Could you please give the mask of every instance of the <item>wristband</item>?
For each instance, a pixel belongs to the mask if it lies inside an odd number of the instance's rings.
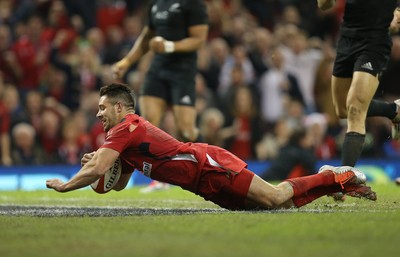
[[[165,53],[173,53],[175,50],[175,46],[174,42],[170,41],[164,41],[164,45]]]

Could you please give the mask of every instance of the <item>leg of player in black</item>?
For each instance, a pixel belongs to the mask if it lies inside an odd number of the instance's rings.
[[[400,101],[391,102],[393,103],[377,100],[372,100],[369,106],[367,113],[367,117],[372,117],[377,116],[386,117],[393,121],[392,138],[395,139],[400,139],[400,117],[398,117],[398,113]],[[342,165],[354,166],[360,155],[362,150],[365,139],[365,134],[361,134],[356,132],[347,132],[343,144],[342,161]]]
[[[368,107],[377,87],[378,83],[377,79],[368,73],[362,72],[355,72],[352,78],[340,78],[333,75],[332,79],[333,98],[336,112],[340,118],[347,118],[347,129],[344,141],[342,147],[342,165],[347,166],[354,166],[361,154],[363,147],[366,132],[365,123]],[[361,94],[358,92],[364,92]]]
[[[396,140],[400,139],[400,112],[399,114],[400,106],[400,99],[398,99],[393,102],[387,102],[379,100],[372,100],[367,113],[367,117],[371,117],[376,116],[386,117],[391,120],[393,124],[392,129],[392,139],[396,139]]]

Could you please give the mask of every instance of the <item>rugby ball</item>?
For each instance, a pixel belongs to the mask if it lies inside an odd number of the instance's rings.
[[[113,166],[102,176],[96,181],[91,184],[92,189],[97,193],[102,194],[109,192],[117,183],[118,182],[122,172],[122,167],[121,160],[119,157],[115,162]]]

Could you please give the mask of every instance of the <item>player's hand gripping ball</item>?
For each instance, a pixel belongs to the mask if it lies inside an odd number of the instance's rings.
[[[108,192],[117,184],[122,172],[121,158],[118,158],[115,162],[113,166],[102,176],[96,181],[91,184],[92,189],[96,192],[100,194],[103,194]]]

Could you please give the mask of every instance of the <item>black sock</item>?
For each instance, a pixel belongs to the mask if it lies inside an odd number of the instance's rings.
[[[377,116],[381,116],[386,117],[390,119],[393,119],[397,114],[397,107],[395,103],[393,102],[389,103],[384,101],[376,100],[373,99],[370,104],[368,109],[367,116],[368,117]]]
[[[346,166],[350,166],[354,167],[357,161],[361,155],[364,143],[365,137],[365,135],[360,134],[356,132],[347,132],[345,136],[342,148],[342,165]]]

